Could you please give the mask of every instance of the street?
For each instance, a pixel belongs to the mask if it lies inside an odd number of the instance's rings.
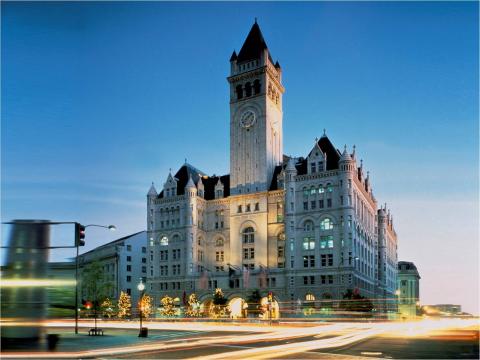
[[[71,323],[63,321],[52,321],[45,324],[48,333],[57,333],[62,337],[55,352],[47,352],[45,348],[38,351],[16,351],[2,352],[2,358],[133,358],[186,359],[190,358],[203,359],[242,359],[246,358],[265,359],[316,359],[320,358],[345,359],[352,357],[379,358],[478,358],[478,319],[444,319],[410,322],[358,323],[283,323],[270,327],[265,324],[193,322],[189,321],[167,322],[148,322],[149,338],[138,338],[138,322],[102,322],[101,326],[105,332],[105,336],[92,337],[87,335],[91,323],[82,321],[79,335],[72,334]]]

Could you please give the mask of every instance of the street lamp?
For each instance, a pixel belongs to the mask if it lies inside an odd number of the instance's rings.
[[[140,328],[138,337],[146,337],[147,335],[146,331],[144,331],[142,326],[143,312],[143,303],[142,303],[145,287],[145,285],[142,278],[140,278],[140,282],[137,286],[137,288],[140,292],[139,308],[140,312]]]
[[[78,269],[79,265],[78,263],[79,253],[79,249],[80,243],[75,243],[76,249],[76,254],[75,261],[76,259],[75,274],[76,283],[75,288],[75,334],[78,334],[78,328],[79,312],[78,305],[79,307],[78,300]],[[88,227],[98,227],[105,228],[111,231],[115,231],[116,227],[113,225],[111,225],[106,226],[102,225],[90,224],[83,227],[85,229]],[[95,304],[95,308],[96,310],[96,306]],[[96,317],[95,320],[96,322]]]

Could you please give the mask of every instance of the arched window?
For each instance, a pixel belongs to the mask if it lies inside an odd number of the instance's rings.
[[[315,301],[315,296],[313,294],[309,293],[305,295],[307,296],[305,297],[306,301]]]
[[[202,237],[198,237],[197,240],[198,245],[202,245],[203,244],[203,240]]]
[[[242,85],[237,85],[236,88],[237,99],[242,99],[243,97],[243,92]]]
[[[179,242],[180,240],[180,236],[178,234],[174,234],[176,235],[173,235],[172,240],[172,242]]]
[[[309,191],[307,187],[304,187],[303,190],[303,194],[304,196],[308,196],[309,195]]]
[[[333,222],[330,218],[326,217],[328,218],[323,219],[320,224],[320,229],[323,230],[329,230],[333,229]]]
[[[217,238],[215,244],[217,246],[223,246],[224,244],[224,240],[221,238]]]
[[[160,245],[163,246],[167,246],[168,244],[168,238],[165,236],[163,236],[160,240]]]
[[[310,220],[306,220],[303,225],[303,227],[304,231],[308,231],[310,232],[314,230],[314,225],[312,221]]]
[[[245,244],[250,243],[254,243],[254,228],[252,227],[248,227],[243,230],[243,243]]]
[[[313,185],[310,189],[310,194],[313,195],[316,193],[316,189]]]
[[[257,78],[254,82],[253,86],[254,90],[254,95],[260,94],[261,90],[261,85],[259,80]]]
[[[252,95],[252,88],[250,82],[247,82],[245,85],[245,96],[248,97]]]

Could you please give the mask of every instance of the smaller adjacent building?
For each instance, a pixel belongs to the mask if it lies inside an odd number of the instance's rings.
[[[139,292],[137,286],[141,278],[146,284],[147,268],[147,234],[145,230],[137,233],[118,239],[93,249],[79,256],[79,268],[80,280],[83,274],[90,264],[96,263],[99,265],[103,275],[103,280],[101,285],[106,291],[108,296],[113,299],[118,299],[121,291],[128,293],[131,297],[132,306],[137,303],[139,296]],[[81,283],[80,300],[86,300],[86,286]]]
[[[398,311],[401,318],[414,318],[417,316],[419,307],[419,284],[420,276],[418,270],[413,262],[399,261],[398,264],[398,276],[397,274],[398,282]]]

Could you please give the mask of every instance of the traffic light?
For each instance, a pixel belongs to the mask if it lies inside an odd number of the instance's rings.
[[[84,246],[85,244],[85,226],[84,226],[79,223],[75,223],[75,246]]]

